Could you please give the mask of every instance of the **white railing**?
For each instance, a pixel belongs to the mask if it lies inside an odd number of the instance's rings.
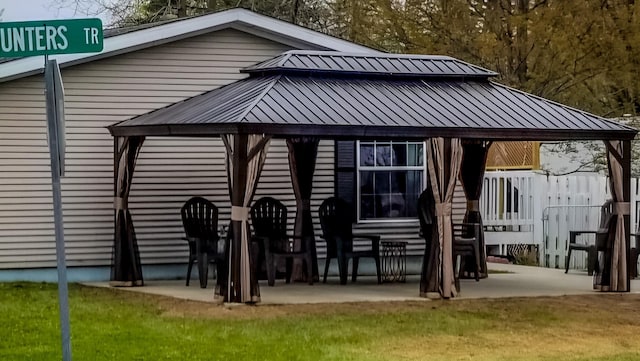
[[[487,172],[484,177],[483,190],[480,202],[480,207],[484,225],[491,227],[502,227],[505,229],[522,231],[527,230],[534,225],[535,221],[534,213],[535,175],[531,172],[524,172],[513,171],[509,172]]]
[[[487,172],[484,179],[483,190],[480,201],[480,208],[486,230],[487,245],[500,245],[500,252],[504,254],[509,243],[529,243],[537,245],[540,253],[539,263],[548,267],[564,267],[569,234],[570,230],[597,230],[600,223],[600,207],[610,196],[606,177],[597,175],[546,176],[529,171],[509,171],[505,172]],[[631,179],[631,224],[634,231],[638,228],[640,208],[637,203],[640,199],[640,179]],[[571,266],[577,268],[586,268],[586,255],[579,251],[571,261]]]

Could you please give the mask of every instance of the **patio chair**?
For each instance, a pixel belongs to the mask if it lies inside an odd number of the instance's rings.
[[[569,237],[568,252],[565,261],[565,273],[568,273],[572,252],[577,251],[582,251],[587,252],[587,270],[589,276],[593,275],[594,271],[597,266],[597,252],[606,247],[607,239],[609,236],[609,223],[612,217],[612,200],[608,200],[601,206],[600,217],[600,222],[598,230],[594,231],[578,230],[569,232]],[[586,234],[594,234],[596,239],[595,244],[581,243],[577,241],[577,236]]]
[[[452,223],[452,230],[453,237],[452,244],[452,256],[455,268],[454,272],[456,280],[456,286],[459,290],[459,280],[465,269],[470,269],[474,272],[474,280],[479,281],[481,270],[479,235],[482,230],[479,223]],[[426,247],[430,247],[432,241],[433,231],[433,227],[436,227],[436,220],[434,216],[434,209],[429,209],[429,206],[436,203],[429,188],[421,193],[418,200],[418,216],[420,224],[420,236],[426,241]],[[470,259],[473,263],[468,267],[462,267],[462,262],[463,258],[467,263]]]
[[[322,231],[322,238],[326,241],[327,247],[327,251],[323,281],[325,284],[331,259],[337,259],[340,279],[340,283],[343,285],[347,283],[348,273],[348,265],[349,259],[352,259],[352,281],[356,283],[359,263],[359,259],[365,257],[374,259],[378,284],[382,283],[380,266],[379,243],[381,237],[377,235],[359,234],[352,233],[352,213],[349,204],[345,201],[337,197],[331,197],[324,200],[319,209],[319,214]],[[362,250],[354,250],[354,242],[358,240],[366,240],[370,242],[368,249]]]
[[[193,265],[196,261],[198,264],[199,278],[201,288],[207,288],[208,270],[209,262],[216,263],[218,273],[216,278],[220,279],[221,275],[225,274],[224,270],[225,260],[224,254],[226,247],[219,249],[218,245],[219,237],[217,229],[218,227],[218,209],[213,203],[202,197],[193,197],[184,204],[181,210],[182,221],[186,237],[182,238],[188,242],[189,246],[189,257],[186,281],[186,286],[189,286],[190,278]]]
[[[453,256],[456,263],[456,269],[457,279],[461,278],[465,270],[464,268],[473,270],[475,282],[478,282],[480,277],[481,269],[481,264],[479,238],[480,232],[482,231],[479,223],[452,223],[453,245]],[[463,267],[462,263],[471,261],[474,262],[468,267]],[[460,257],[460,261],[458,261],[458,257]]]
[[[630,278],[634,278],[638,277],[638,264],[640,244],[640,224],[637,232],[630,235],[635,239],[635,246],[631,248],[630,253]]]
[[[308,282],[311,286],[313,283],[311,244],[312,239],[309,237],[298,237],[287,235],[287,208],[279,201],[271,197],[263,197],[254,203],[251,209],[251,219],[254,232],[253,240],[261,243],[263,247],[267,272],[268,286],[274,286],[275,282],[277,265],[281,259],[286,262],[286,283],[290,283],[293,266],[293,259],[299,259],[304,261],[307,268],[307,276]],[[294,239],[302,239],[300,250],[294,250]]]

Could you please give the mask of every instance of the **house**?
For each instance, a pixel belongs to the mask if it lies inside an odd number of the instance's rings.
[[[113,140],[105,127],[114,123],[187,98],[245,77],[239,70],[291,49],[332,50],[354,53],[375,52],[371,49],[242,9],[233,10],[139,28],[116,31],[105,39],[103,53],[55,55],[61,65],[66,95],[66,176],[62,181],[64,224],[70,280],[108,280],[113,246]],[[49,160],[47,142],[41,57],[0,61],[0,280],[55,280],[55,249]],[[139,158],[130,201],[146,278],[183,276],[188,253],[179,216],[180,207],[191,195],[206,196],[220,207],[222,221],[229,219],[229,204],[224,167],[224,146],[219,139],[158,138],[147,140]],[[311,204],[315,214],[321,201],[334,193],[336,166],[341,173],[355,175],[355,169],[344,169],[335,161],[355,152],[388,149],[388,144],[362,144],[357,151],[355,143],[342,143],[336,148],[332,141],[321,141]],[[377,214],[361,209],[358,227],[382,234],[382,238],[408,240],[408,254],[420,255],[425,244],[417,234],[418,224],[412,209],[404,208],[400,222],[375,221],[396,215],[399,210],[391,205],[387,213]],[[295,203],[291,186],[285,141],[273,140],[256,196],[273,195],[292,208]],[[392,146],[417,151],[420,145],[403,143]],[[323,243],[319,242],[318,254],[322,257]],[[458,214],[463,211],[464,205],[461,201]]]
[[[243,10],[236,9],[209,15],[120,32],[105,40],[105,50],[100,54],[56,56],[61,64],[66,91],[67,144],[66,175],[62,183],[69,280],[108,280],[113,243],[114,215],[114,143],[106,127],[244,78],[238,70],[292,49],[336,50],[353,54],[375,53],[367,48]],[[51,193],[40,58],[25,58],[0,63],[0,240],[0,279],[54,280],[55,255],[51,206]],[[229,220],[230,210],[223,143],[217,139],[194,137],[154,137],[147,140],[139,157],[128,204],[133,216],[146,278],[183,276],[187,255],[179,213],[181,205],[192,195],[206,196],[221,208],[221,224]],[[427,182],[423,140],[439,133],[421,125],[417,141],[403,141],[414,133],[400,133],[394,142],[378,140],[371,134],[362,141],[321,141],[310,207],[315,212],[323,199],[336,193],[357,205],[358,228],[381,235],[383,239],[408,241],[407,253],[419,256],[425,245],[419,238],[415,204],[399,202],[395,192],[376,187],[369,179],[378,172],[400,172],[412,180],[406,199],[412,199]],[[284,140],[273,139],[256,196],[271,195],[282,200],[291,208],[294,204]],[[542,122],[515,114],[513,118],[543,132],[546,140],[567,137],[595,139],[600,136],[578,120],[578,130]],[[512,123],[489,124],[485,120],[474,135],[480,139],[516,139]],[[632,131],[603,123],[605,139],[618,139],[616,131],[627,138]],[[513,97],[508,101],[542,103],[519,91],[509,91]],[[454,204],[454,218],[459,218],[466,207],[463,195]],[[387,204],[370,202],[371,195],[389,194]],[[490,116],[504,109],[498,100],[494,109],[476,109]],[[450,128],[460,128],[461,113],[452,113]],[[560,116],[575,117],[574,111],[562,107]],[[602,120],[589,116],[584,118],[588,124]],[[483,79],[496,74],[483,70]],[[324,252],[320,241],[318,252],[321,259]],[[407,160],[395,166],[394,158]],[[494,132],[496,126],[503,128],[501,133]],[[409,162],[410,158],[423,160]]]

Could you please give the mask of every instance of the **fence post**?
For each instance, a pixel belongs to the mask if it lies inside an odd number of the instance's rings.
[[[543,265],[546,251],[545,246],[543,216],[543,210],[546,206],[544,201],[546,198],[545,196],[548,191],[546,175],[532,174],[533,186],[533,239],[534,243],[538,245],[538,264]]]

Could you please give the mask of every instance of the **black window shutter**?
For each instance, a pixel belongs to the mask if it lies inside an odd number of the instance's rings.
[[[353,219],[356,220],[356,202],[357,198],[356,191],[356,141],[335,141],[335,195],[349,203],[353,212]]]

